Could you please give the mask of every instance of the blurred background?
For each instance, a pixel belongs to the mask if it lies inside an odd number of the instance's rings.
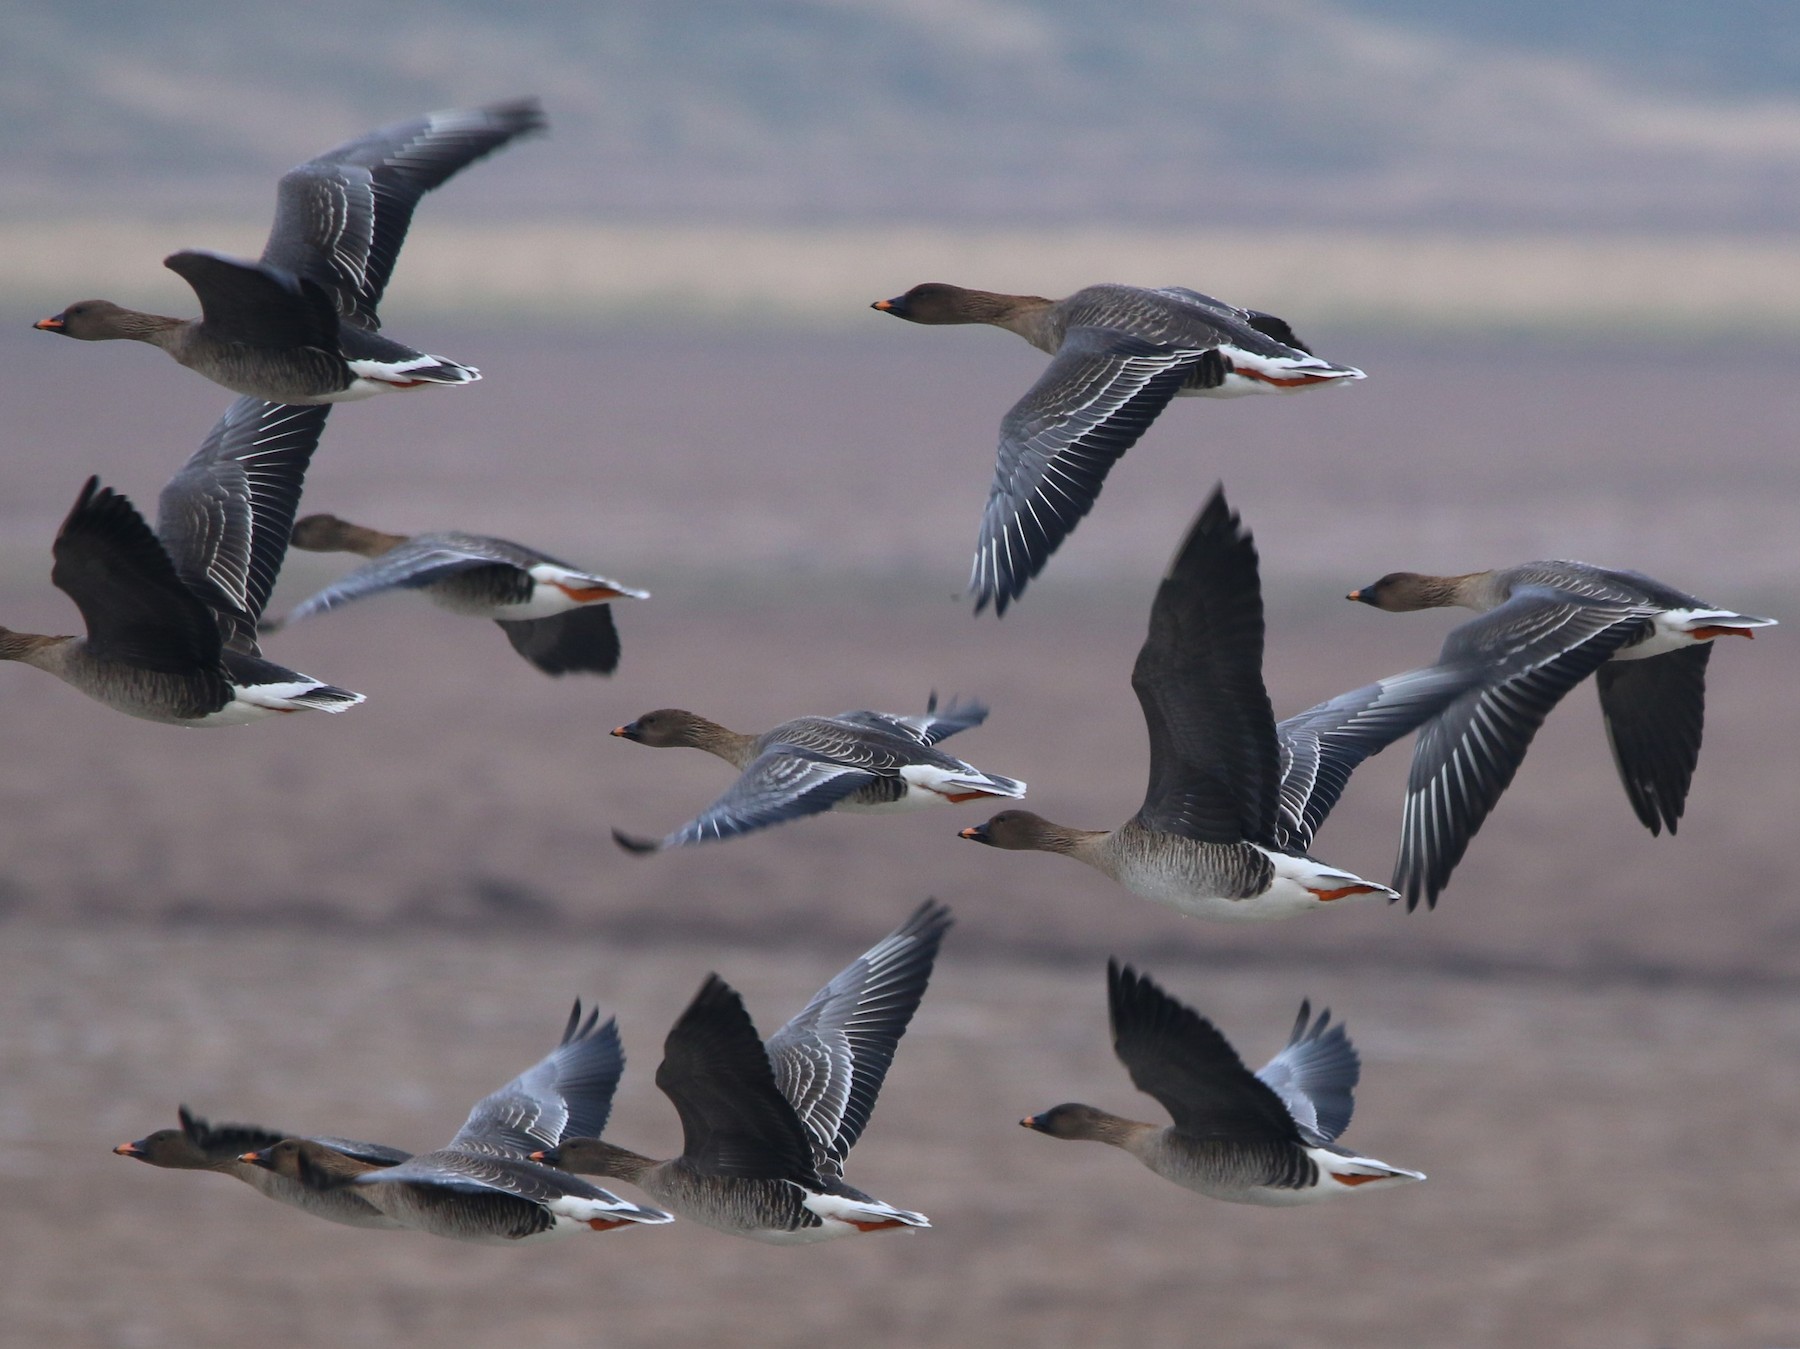
[[[329,421],[303,504],[397,533],[456,527],[517,538],[654,592],[615,607],[625,657],[612,680],[541,677],[488,626],[391,596],[282,632],[272,657],[369,695],[350,713],[199,735],[116,716],[33,670],[0,668],[0,1308],[20,1343],[93,1346],[682,1343],[1416,1345],[1770,1346],[1800,1344],[1800,1197],[1790,1165],[1800,1096],[1800,927],[1791,859],[1800,664],[1787,626],[1715,655],[1704,752],[1678,836],[1649,838],[1618,788],[1591,690],[1557,710],[1434,913],[1365,906],[1254,928],[1187,921],[1062,860],[972,848],[954,836],[981,808],[810,820],[727,845],[638,860],[607,832],[665,833],[724,789],[723,765],[606,736],[651,707],[685,705],[743,731],[854,706],[916,712],[932,690],[988,700],[993,717],[950,747],[983,768],[1028,780],[1034,809],[1079,826],[1112,827],[1140,803],[1148,759],[1129,674],[1157,575],[1204,495],[1221,479],[1261,546],[1276,714],[1431,659],[1458,614],[1382,615],[1341,598],[1390,569],[1462,572],[1551,555],[1637,568],[1719,604],[1792,621],[1800,488],[1793,392],[1800,323],[1800,22],[1783,6],[1361,0],[1112,6],[995,0],[486,5],[128,7],[0,3],[0,275],[5,467],[0,503],[0,622],[65,633],[79,618],[48,580],[50,540],[91,472],[147,509],[230,397],[141,345],[56,342],[29,323],[88,295],[189,315],[193,296],[159,261],[182,246],[255,255],[284,169],[369,128],[435,108],[539,94],[552,132],[476,165],[421,204],[382,311],[396,336],[484,370],[479,386],[344,406]],[[107,1155],[176,1111],[429,1148],[449,1138],[471,1103],[547,1051],[574,996],[618,1014],[630,1059],[611,1133],[651,1154],[680,1148],[675,1116],[651,1081],[663,1034],[709,969],[740,986],[765,1033],[930,893],[960,916],[849,1178],[935,1228],[788,1251],[682,1226],[499,1250],[324,1225],[224,1179],[162,1172]],[[1113,472],[1099,503],[1004,622],[971,619],[961,595],[1000,420],[1044,362],[1009,334],[895,324],[866,306],[925,279],[1056,296],[1097,280],[1191,287],[1286,317],[1320,354],[1370,372],[1348,391],[1172,406]],[[1347,1019],[1368,1073],[1348,1142],[1432,1180],[1321,1209],[1270,1212],[1204,1201],[1112,1154],[1023,1133],[1015,1120],[1068,1098],[1161,1122],[1109,1053],[1102,972],[1108,954],[1135,961],[1218,1023],[1253,1065],[1275,1053],[1302,995]],[[1375,879],[1392,866],[1408,746],[1361,768],[1315,851]],[[296,553],[272,613],[344,570],[344,560]]]

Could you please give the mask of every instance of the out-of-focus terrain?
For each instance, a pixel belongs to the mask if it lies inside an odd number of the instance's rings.
[[[1791,1343],[1800,1320],[1800,1195],[1790,1167],[1800,1090],[1800,921],[1790,860],[1800,728],[1792,625],[1716,653],[1702,762],[1678,837],[1650,839],[1615,782],[1591,689],[1566,700],[1432,914],[1368,905],[1283,924],[1233,928],[1184,920],[1062,860],[972,848],[954,836],[980,809],[811,820],[726,845],[642,860],[618,852],[607,830],[660,833],[692,815],[729,780],[716,760],[611,740],[609,728],[656,705],[685,705],[747,730],[805,711],[920,708],[929,690],[988,699],[993,718],[951,746],[982,767],[1028,780],[1033,808],[1076,825],[1116,825],[1142,799],[1145,740],[1128,678],[1155,579],[1196,506],[1219,478],[1259,538],[1269,601],[1268,680],[1278,715],[1433,656],[1454,615],[1382,615],[1341,598],[1391,568],[1457,571],[1552,555],[1637,567],[1716,602],[1791,620],[1800,487],[1786,349],[1373,341],[1295,321],[1320,352],[1372,376],[1344,393],[1174,405],[1116,469],[1097,506],[1006,620],[971,619],[959,598],[1000,416],[1043,359],[1002,333],[870,326],[834,335],[426,328],[391,317],[395,332],[485,370],[482,384],[334,411],[303,504],[398,532],[455,526],[521,538],[655,592],[616,609],[625,658],[616,679],[549,681],[520,663],[497,632],[401,595],[350,608],[272,638],[271,656],[370,695],[352,712],[201,735],[113,716],[34,670],[0,666],[0,1209],[0,1301],[19,1344],[394,1344],[897,1343],[1734,1346]],[[650,1082],[664,1030],[708,969],[740,985],[766,1031],[928,893],[960,917],[850,1177],[885,1199],[932,1214],[932,1232],[766,1250],[688,1225],[501,1251],[320,1224],[223,1179],[158,1172],[107,1154],[191,1105],[202,1114],[428,1147],[448,1137],[472,1101],[544,1052],[576,995],[619,1015],[630,1057],[612,1132],[647,1152],[679,1146],[673,1113]],[[1432,1180],[1312,1211],[1268,1212],[1202,1201],[1109,1152],[1024,1134],[1018,1116],[1072,1098],[1155,1119],[1108,1051],[1101,970],[1109,953],[1137,961],[1218,1022],[1254,1064],[1277,1049],[1302,994],[1347,1018],[1368,1072],[1349,1142]],[[49,541],[84,476],[95,471],[146,509],[229,397],[140,346],[85,347],[9,328],[0,529],[0,623],[56,633],[79,621],[48,581]],[[1380,879],[1391,865],[1407,747],[1365,765],[1316,844],[1320,857]],[[278,613],[344,563],[297,553],[271,610]]]

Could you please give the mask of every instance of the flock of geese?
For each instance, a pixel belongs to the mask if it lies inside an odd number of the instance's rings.
[[[52,580],[81,611],[86,636],[0,632],[0,657],[36,666],[117,711],[173,725],[221,727],[303,710],[344,712],[363,696],[267,660],[260,641],[287,624],[390,589],[419,589],[448,610],[496,622],[522,657],[547,674],[611,673],[620,656],[610,602],[648,593],[511,541],[448,530],[404,537],[322,514],[296,518],[306,472],[332,406],[386,392],[479,380],[476,368],[402,345],[382,333],[377,309],[420,198],[471,163],[546,125],[534,99],[403,121],[328,151],[282,177],[274,226],[257,262],[188,250],[165,260],[195,290],[202,316],[184,321],[86,299],[35,326],[75,339],[146,341],[238,397],[161,494],[154,529],[125,496],[89,478],[55,537]],[[1157,588],[1132,680],[1150,735],[1144,802],[1116,829],[1077,829],[1010,806],[960,836],[999,849],[1061,853],[1182,914],[1229,920],[1282,919],[1364,895],[1433,906],[1553,705],[1591,674],[1626,796],[1651,833],[1677,829],[1700,749],[1710,643],[1775,622],[1717,607],[1638,573],[1552,560],[1451,577],[1392,572],[1348,597],[1389,612],[1458,605],[1478,614],[1450,633],[1435,663],[1377,680],[1277,723],[1263,680],[1264,619],[1256,544],[1220,488],[1203,504]],[[230,1173],[272,1198],[336,1222],[495,1242],[687,1219],[745,1237],[791,1243],[930,1223],[849,1186],[843,1172],[930,976],[951,914],[931,900],[837,975],[766,1042],[729,984],[711,974],[668,1035],[656,1079],[683,1126],[682,1155],[658,1161],[602,1139],[624,1062],[616,1026],[577,1005],[552,1052],[475,1107],[448,1145],[420,1155],[357,1140],[210,1123],[194,1116],[115,1150],[159,1167]],[[976,609],[1005,613],[1095,502],[1107,472],[1174,397],[1289,392],[1362,380],[1364,372],[1315,357],[1284,320],[1184,289],[1093,285],[1059,301],[929,283],[872,307],[919,325],[985,323],[1010,330],[1051,355],[1047,370],[1005,415],[970,579]],[[1212,1023],[1116,959],[1107,968],[1113,1047],[1135,1085],[1162,1103],[1173,1122],[1162,1128],[1069,1102],[1020,1121],[1037,1133],[1115,1145],[1173,1183],[1225,1200],[1285,1206],[1424,1178],[1341,1147],[1361,1066],[1342,1024],[1302,1003],[1286,1047],[1254,1074]],[[983,723],[986,706],[932,699],[921,716],[863,710],[796,718],[751,735],[677,708],[651,710],[612,733],[646,746],[700,748],[732,765],[736,781],[692,819],[656,840],[614,832],[636,854],[701,844],[830,810],[886,811],[1025,796],[1026,784],[946,754],[939,743]],[[1392,885],[1369,881],[1310,857],[1311,841],[1362,760],[1417,731]],[[263,613],[289,546],[367,559],[277,622]],[[624,1200],[581,1176],[627,1181],[660,1207]]]

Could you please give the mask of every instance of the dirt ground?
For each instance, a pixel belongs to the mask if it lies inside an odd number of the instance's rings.
[[[722,764],[609,739],[607,729],[654,706],[685,705],[747,730],[805,711],[920,708],[929,690],[986,698],[993,718],[952,746],[983,768],[1028,780],[1035,809],[1077,825],[1112,826],[1137,807],[1147,764],[1129,675],[1155,578],[1199,501],[1220,477],[1262,546],[1269,612],[1268,683],[1279,715],[1435,655],[1451,615],[1386,615],[1343,602],[1344,591],[1397,567],[1457,571],[1557,554],[1622,565],[1791,625],[1800,475],[1781,355],[1500,342],[1456,349],[1309,332],[1321,352],[1372,372],[1346,393],[1175,405],[1118,467],[1094,510],[1007,619],[972,621],[959,599],[1000,414],[1042,362],[1003,334],[874,326],[867,336],[410,331],[488,373],[483,384],[334,411],[304,504],[398,532],[455,526],[519,537],[654,591],[617,609],[625,662],[611,681],[543,679],[490,628],[397,596],[329,615],[271,640],[271,656],[370,695],[348,714],[201,735],[112,716],[34,670],[0,667],[7,767],[0,779],[0,1287],[9,1343],[55,1346],[728,1343],[1345,1346],[1772,1346],[1800,1343],[1800,1196],[1791,1161],[1800,1095],[1800,921],[1790,860],[1800,668],[1789,626],[1718,652],[1704,752],[1679,836],[1651,839],[1615,781],[1590,689],[1557,711],[1434,913],[1365,905],[1279,925],[1223,926],[1182,919],[1060,859],[974,848],[954,838],[978,808],[807,821],[727,845],[643,860],[618,852],[607,831],[664,832],[723,788]],[[709,969],[739,985],[766,1030],[930,893],[960,919],[850,1173],[866,1190],[932,1216],[932,1231],[773,1250],[686,1225],[500,1250],[318,1223],[222,1179],[162,1172],[107,1155],[113,1144],[174,1122],[174,1109],[423,1148],[448,1138],[470,1104],[548,1049],[574,996],[618,1014],[630,1059],[611,1132],[646,1152],[679,1147],[674,1115],[650,1081],[664,1030]],[[1218,1022],[1253,1063],[1275,1052],[1303,994],[1347,1019],[1366,1066],[1349,1143],[1432,1176],[1428,1184],[1294,1212],[1224,1206],[1162,1183],[1122,1156],[1025,1134],[1017,1117],[1069,1098],[1155,1119],[1108,1051],[1102,969],[1109,953],[1138,962]],[[87,347],[7,330],[6,489],[0,496],[0,622],[69,632],[74,610],[48,583],[49,539],[91,471],[145,505],[226,404],[225,394],[130,343]],[[1365,765],[1316,844],[1321,858],[1380,879],[1392,864],[1405,748]],[[296,554],[273,608],[280,611],[343,564]]]

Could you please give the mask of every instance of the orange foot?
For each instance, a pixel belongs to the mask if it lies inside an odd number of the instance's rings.
[[[1354,1186],[1387,1178],[1381,1175],[1343,1174],[1332,1173],[1332,1178],[1339,1183],[1348,1186]]]
[[[622,592],[603,586],[572,586],[553,581],[554,586],[579,604],[620,597]]]
[[[1286,388],[1306,386],[1316,382],[1322,382],[1330,377],[1321,375],[1299,375],[1288,378],[1274,377],[1239,365],[1235,372],[1246,377],[1274,386]]]
[[[897,1219],[889,1219],[873,1222],[868,1222],[849,1220],[850,1224],[862,1232],[867,1232],[890,1228],[900,1227],[906,1225]]]
[[[1689,635],[1699,642],[1726,635],[1735,635],[1754,640],[1754,634],[1752,630],[1727,626],[1707,625],[1690,631]]]
[[[1357,884],[1326,890],[1305,887],[1321,902],[1330,902],[1351,895],[1358,894],[1377,893],[1380,887],[1364,884]]]
[[[601,1231],[610,1230],[628,1225],[628,1220],[610,1220],[598,1218],[585,1220],[592,1230]]]

